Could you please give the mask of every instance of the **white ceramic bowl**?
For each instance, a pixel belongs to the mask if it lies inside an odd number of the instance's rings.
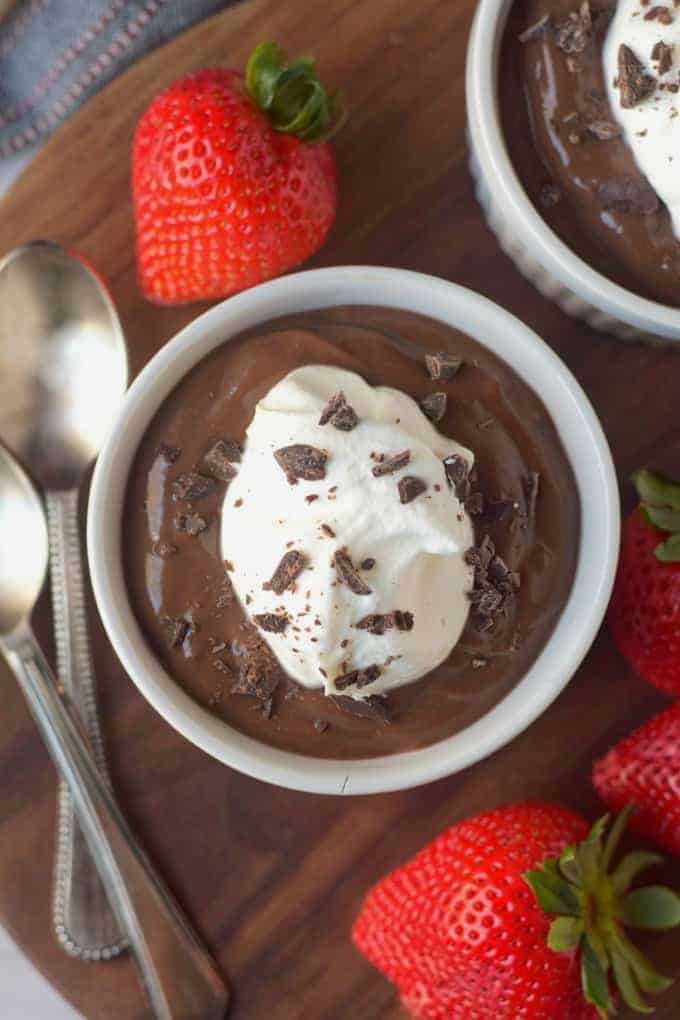
[[[655,343],[680,340],[680,310],[641,297],[616,284],[589,266],[556,236],[532,204],[515,172],[506,148],[497,98],[499,57],[506,21],[514,0],[479,0],[469,42],[466,71],[466,94],[471,171],[475,180],[477,197],[502,248],[513,260],[521,272],[545,295],[557,303],[567,313],[584,319],[592,326],[626,339],[642,339]]]
[[[166,720],[193,743],[226,764],[252,776],[287,787],[318,793],[366,794],[410,787],[451,774],[484,758],[521,732],[546,709],[571,678],[595,637],[609,597],[618,550],[619,518],[617,485],[608,446],[596,416],[583,391],[556,355],[520,321],[479,295],[448,282],[412,272],[384,268],[346,267],[299,273],[258,286],[216,306],[187,326],[154,357],[131,387],[111,438],[99,459],[92,484],[88,522],[88,548],[94,591],[103,623],[120,660],[140,691]],[[147,644],[129,605],[121,559],[121,520],[127,477],[139,442],[160,405],[186,373],[210,351],[241,332],[273,318],[307,310],[349,304],[388,306],[428,315],[463,331],[507,361],[544,400],[555,422],[576,477],[583,511],[581,540],[573,591],[551,638],[524,678],[493,710],[465,730],[425,749],[367,760],[350,761],[322,760],[277,750],[237,732],[192,700],[167,674]]]

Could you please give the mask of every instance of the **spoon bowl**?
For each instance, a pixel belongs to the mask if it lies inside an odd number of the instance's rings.
[[[23,460],[45,493],[57,673],[81,715],[99,770],[108,775],[97,707],[94,670],[89,643],[78,512],[80,483],[109,433],[126,388],[128,367],[122,328],[109,294],[96,272],[80,255],[51,242],[33,241],[10,252],[0,262],[0,439]],[[110,959],[122,952],[124,943],[81,834],[77,829],[67,788],[61,782],[58,795],[58,817],[52,917],[56,938],[68,954],[87,960]]]
[[[17,248],[0,260],[0,436],[23,460],[44,488],[64,490],[75,487],[107,438],[127,386],[128,368],[123,332],[107,290],[93,269],[79,256],[49,241],[34,241]]]
[[[11,455],[0,444],[0,635],[8,635],[30,614],[43,585],[48,561],[48,542],[44,511],[39,497],[32,483]]]

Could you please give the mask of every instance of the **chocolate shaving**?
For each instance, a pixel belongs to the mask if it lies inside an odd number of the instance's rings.
[[[222,584],[222,588],[216,602],[216,609],[223,609],[234,603],[235,596],[231,582],[227,575],[225,576]]]
[[[655,20],[664,25],[670,25],[673,21],[673,15],[668,7],[661,5],[654,5],[644,16],[644,21],[653,21]]]
[[[580,113],[576,111],[573,111],[563,118],[563,123],[568,129],[567,140],[573,144],[579,144],[582,140],[582,136],[585,130],[585,126]]]
[[[387,614],[370,614],[364,617],[354,625],[356,629],[365,630],[372,634],[381,636],[388,630],[394,628],[394,616],[391,612]]]
[[[597,198],[603,209],[639,215],[651,215],[659,209],[659,198],[644,176],[635,177],[623,176],[604,181],[600,185],[597,192]]]
[[[427,484],[421,479],[415,476],[405,476],[398,482],[398,490],[401,504],[407,504],[412,502],[427,490]]]
[[[389,703],[386,697],[382,695],[372,695],[363,699],[357,699],[343,695],[331,695],[332,700],[340,709],[353,716],[381,721],[385,723],[390,723],[392,718]]]
[[[345,394],[341,391],[331,397],[322,412],[318,422],[319,426],[322,426],[326,425],[337,411],[346,401]]]
[[[343,691],[349,687],[355,687],[358,689],[368,686],[377,680],[381,673],[381,669],[376,663],[364,669],[359,669],[348,672],[336,678],[334,682],[335,689],[339,691]]]
[[[333,562],[339,581],[347,586],[354,594],[362,596],[370,595],[373,591],[366,583],[353,565],[351,558],[346,549],[340,549],[335,552]]]
[[[196,536],[205,531],[208,526],[208,521],[198,514],[192,513],[186,514],[177,514],[174,519],[174,525],[177,530],[185,533],[191,536]]]
[[[465,501],[465,508],[468,514],[476,517],[483,514],[485,507],[485,501],[483,493],[480,491],[475,491],[470,494]]]
[[[269,675],[259,670],[258,666],[252,662],[243,666],[236,680],[231,688],[231,693],[234,694],[251,696],[261,700],[269,700],[269,690],[273,691],[276,687],[278,682]]]
[[[663,41],[658,41],[654,46],[651,53],[651,60],[657,63],[657,70],[659,75],[664,75],[671,69],[673,62],[673,47]]]
[[[433,354],[425,354],[425,360],[426,366],[431,379],[436,380],[450,380],[458,373],[463,364],[463,360],[459,357],[448,352],[437,352]]]
[[[282,673],[277,660],[267,645],[254,628],[249,628],[242,645],[235,649],[240,658],[238,677],[230,689],[232,694],[245,695],[253,697],[264,703],[264,708],[268,710],[267,704],[281,681]]]
[[[620,101],[622,108],[628,109],[633,108],[653,92],[657,84],[657,79],[647,73],[643,64],[635,54],[632,49],[625,44],[621,44],[618,54],[618,76],[616,80],[616,84],[620,92]]]
[[[164,616],[161,620],[161,625],[163,629],[167,643],[170,648],[176,648],[182,646],[185,640],[194,629],[192,623],[185,618]]]
[[[468,484],[468,479],[470,467],[466,459],[457,454],[453,454],[446,457],[443,462],[446,479],[449,486],[453,487],[459,499],[465,499],[469,488]]]
[[[487,571],[488,577],[495,586],[498,591],[505,595],[520,588],[520,578],[518,573],[510,570],[504,560],[497,553],[490,562]]]
[[[503,595],[491,585],[487,585],[483,587],[475,588],[470,594],[470,600],[480,616],[487,616],[491,617],[497,613],[503,601]]]
[[[337,410],[333,416],[330,422],[336,429],[343,431],[350,431],[358,425],[359,419],[354,409],[349,404],[345,404]]]
[[[371,557],[368,557],[360,562],[360,568],[365,571],[370,571],[374,567],[376,563],[375,559]]]
[[[318,481],[325,478],[328,455],[323,451],[311,446],[303,444],[294,444],[277,450],[274,454],[275,459],[286,475],[288,481],[291,485],[295,485],[299,479],[311,481]]]
[[[411,454],[408,449],[380,461],[373,466],[372,473],[374,477],[379,477],[392,474],[410,464]]]
[[[290,588],[305,567],[307,562],[305,555],[298,550],[289,550],[281,559],[269,582],[265,582],[263,586],[264,590],[272,590],[277,595],[281,595]]]
[[[178,548],[173,544],[160,541],[152,544],[152,554],[162,558],[168,558],[174,555],[178,552]]]
[[[609,120],[602,119],[592,121],[588,123],[587,128],[588,133],[594,136],[596,139],[606,141],[620,136],[622,132],[621,126]]]
[[[241,451],[237,444],[229,440],[219,440],[204,454],[203,463],[210,474],[219,480],[228,483],[234,478],[237,472],[232,463],[241,461]]]
[[[343,431],[349,431],[356,427],[359,420],[353,408],[347,402],[344,393],[341,391],[331,397],[328,403],[322,412],[318,423],[321,427],[330,423],[336,428]]]
[[[465,555],[465,562],[474,567],[474,584],[469,596],[472,607],[472,619],[477,630],[483,632],[493,627],[499,615],[504,613],[520,586],[520,578],[518,573],[510,570],[502,559],[496,552],[494,544],[487,534],[480,545],[469,550]]]
[[[391,613],[383,614],[369,614],[355,624],[355,628],[365,630],[375,635],[381,636],[388,630],[396,628],[398,630],[403,632],[412,630],[414,625],[414,617],[412,612],[396,610]]]
[[[173,501],[185,501],[190,502],[202,500],[215,492],[216,488],[216,480],[193,471],[183,474],[171,484],[172,497]]]
[[[555,38],[557,47],[567,54],[577,54],[583,52],[591,37],[592,29],[592,19],[588,0],[584,0],[578,12],[571,12],[566,20],[557,25],[555,31]]]
[[[550,24],[550,15],[545,15],[535,23],[528,28],[518,36],[519,42],[524,44],[538,37],[544,33]]]
[[[447,395],[441,391],[428,395],[420,401],[420,405],[425,415],[435,424],[441,421],[446,412],[447,404]]]
[[[212,665],[215,670],[232,678],[234,677],[234,673],[232,669],[222,659],[216,658],[212,660]]]
[[[497,500],[488,500],[481,516],[483,524],[488,525],[500,521],[514,511],[515,505],[512,500],[499,499]]]
[[[337,535],[335,532],[329,525],[325,523],[321,523],[320,528],[328,537],[333,538]]]
[[[414,617],[413,613],[406,611],[395,610],[393,614],[395,626],[397,630],[404,632],[411,631],[414,625]]]
[[[539,194],[539,202],[544,209],[550,209],[563,200],[563,192],[557,185],[550,183],[546,183],[541,187]]]
[[[257,626],[262,630],[269,633],[284,633],[290,621],[287,615],[275,613],[254,614],[253,619]]]
[[[240,444],[234,440],[226,438],[220,441],[219,445],[223,454],[230,463],[240,463],[242,458],[242,448]]]
[[[158,445],[157,454],[168,464],[173,464],[178,460],[181,455],[181,451],[178,447],[162,442]]]

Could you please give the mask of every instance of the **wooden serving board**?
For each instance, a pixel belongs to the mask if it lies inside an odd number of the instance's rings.
[[[311,265],[367,263],[401,266],[439,275],[480,290],[524,319],[564,358],[593,400],[609,438],[628,502],[626,477],[639,464],[680,467],[680,430],[677,418],[680,352],[623,344],[568,318],[523,280],[486,229],[467,170],[464,124],[464,59],[474,0],[369,0],[287,0],[250,0],[207,21],[130,69],[63,126],[22,176],[0,207],[0,253],[30,238],[47,237],[78,248],[95,263],[111,288],[127,334],[134,373],[202,307],[158,309],[143,301],[136,287],[129,180],[130,143],[136,119],[155,92],[185,70],[212,64],[240,66],[260,39],[277,39],[293,54],[316,53],[326,79],[343,88],[352,116],[337,140],[341,198],[339,214],[328,243]],[[115,660],[93,615],[104,724],[117,794],[135,829],[212,950],[234,989],[233,1020],[396,1020],[404,1015],[390,986],[354,953],[349,940],[350,923],[368,886],[444,827],[471,813],[519,798],[554,798],[594,816],[601,808],[588,783],[592,759],[666,702],[627,668],[604,631],[568,690],[542,718],[508,747],[467,772],[415,791],[349,799],[313,797],[266,786],[223,767],[184,741],[143,700]],[[56,779],[13,681],[2,666],[2,722],[0,734],[0,919],[52,983],[90,1020],[138,1020],[147,1015],[131,962],[83,965],[67,958],[52,939],[49,914]],[[650,939],[658,966],[680,978],[680,933]],[[680,984],[660,1000],[657,1017],[671,1020],[680,1014]],[[37,613],[37,631],[50,647],[50,610],[46,599]],[[680,866],[668,867],[666,879],[680,885]]]

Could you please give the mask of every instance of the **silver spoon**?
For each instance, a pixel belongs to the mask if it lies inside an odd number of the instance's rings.
[[[97,711],[92,663],[89,645],[77,511],[79,485],[107,435],[127,386],[127,358],[123,334],[114,306],[97,276],[79,257],[50,242],[33,242],[13,250],[0,261],[0,437],[22,458],[46,492],[52,599],[58,675],[80,712],[99,770],[109,782]],[[67,952],[85,960],[110,959],[126,946],[76,823],[67,786],[60,782],[52,915],[56,937]]]
[[[79,716],[67,692],[60,691],[31,629],[30,616],[43,584],[48,558],[48,538],[44,510],[35,489],[12,455],[0,445],[0,650],[14,673],[49,752],[69,789],[84,836],[122,930],[126,932],[154,1017],[158,1020],[222,1020],[228,1003],[228,993],[214,965],[133,836],[96,767]]]

